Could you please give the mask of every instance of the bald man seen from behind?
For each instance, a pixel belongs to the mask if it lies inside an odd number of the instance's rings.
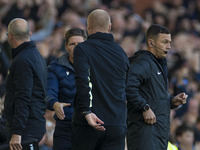
[[[34,139],[41,140],[44,135],[45,131],[45,120],[44,115],[46,107],[45,99],[46,91],[46,81],[47,75],[46,64],[44,60],[38,51],[34,42],[35,41],[30,41],[31,32],[29,30],[29,25],[25,20],[20,18],[16,18],[11,21],[8,26],[8,41],[12,49],[12,61],[11,65],[7,79],[6,92],[4,107],[4,111],[6,122],[6,129],[8,134],[8,138],[7,140],[9,144],[10,150],[22,150],[21,142],[25,140]]]
[[[75,107],[72,126],[72,150],[123,150],[125,146],[126,122],[126,94],[125,90],[126,84],[126,77],[129,65],[128,59],[123,49],[116,43],[115,44],[113,35],[109,32],[111,28],[111,22],[109,14],[103,10],[97,9],[90,13],[87,19],[88,40],[77,45],[74,50],[74,64],[77,93],[75,101]]]

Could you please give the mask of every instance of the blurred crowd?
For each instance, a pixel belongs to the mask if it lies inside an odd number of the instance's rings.
[[[147,28],[153,23],[160,24],[169,28],[172,35],[172,48],[167,58],[169,70],[168,74],[169,80],[169,90],[170,94],[175,95],[183,91],[189,95],[188,102],[179,108],[171,111],[171,134],[170,141],[175,144],[189,143],[192,146],[199,146],[200,138],[200,112],[199,108],[200,104],[200,22],[200,0],[153,0],[150,6],[144,9],[141,14],[135,13],[137,0],[55,0],[0,0],[0,119],[0,126],[4,123],[2,111],[3,109],[3,102],[5,93],[6,77],[9,68],[11,57],[11,50],[7,40],[7,26],[10,21],[15,18],[23,18],[28,21],[32,35],[31,39],[35,41],[40,52],[45,59],[48,65],[52,60],[64,53],[64,35],[65,31],[73,27],[79,27],[86,30],[86,20],[87,16],[93,9],[100,8],[106,10],[111,15],[112,23],[112,32],[116,41],[123,47],[128,57],[133,56],[136,51],[140,49],[146,49],[144,35]],[[52,120],[53,112],[47,111],[45,116],[47,120],[47,132],[40,144],[42,150],[51,149],[52,145],[52,135],[56,121]],[[183,126],[192,127],[193,137],[180,140],[177,128]],[[0,128],[3,132],[3,127]]]

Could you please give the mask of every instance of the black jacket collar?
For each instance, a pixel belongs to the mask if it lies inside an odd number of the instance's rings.
[[[97,32],[93,34],[92,34],[87,38],[90,39],[100,39],[110,41],[114,41],[114,38],[112,34],[110,33]]]
[[[144,58],[148,60],[150,58],[155,62],[163,73],[164,77],[167,78],[167,73],[168,75],[167,68],[167,62],[165,58],[161,59],[156,58],[152,53],[147,50],[140,50],[136,52],[134,56],[129,58],[130,63],[132,63],[135,58],[136,60],[139,56],[139,58]]]
[[[27,41],[29,42],[25,42],[20,45],[16,48],[12,48],[12,59],[14,59],[14,58],[20,51],[24,49],[28,49],[32,47],[35,47],[36,46],[34,41]]]

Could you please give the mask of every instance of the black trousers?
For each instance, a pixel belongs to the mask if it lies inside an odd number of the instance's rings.
[[[41,141],[44,135],[45,134],[40,133],[42,134],[33,134],[35,135],[31,134],[25,133],[22,135],[22,140],[20,141],[25,141],[31,139],[37,139],[39,144],[40,140]],[[11,139],[11,134],[8,134],[7,138],[7,142],[5,143],[9,143],[9,142]]]
[[[53,150],[71,150],[72,145],[71,140],[71,135],[72,129],[71,125],[67,125],[63,127],[56,126],[55,129],[54,133],[53,146]]]
[[[119,127],[109,126],[105,126],[106,130],[104,131],[99,131],[95,129],[88,125],[81,125],[73,124],[72,129],[72,150],[124,150],[125,146],[125,139],[126,131],[126,127]]]

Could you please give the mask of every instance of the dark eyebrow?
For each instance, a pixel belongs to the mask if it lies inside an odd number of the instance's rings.
[[[173,41],[166,39],[164,39],[163,42],[167,42],[171,43]]]
[[[74,41],[73,43],[69,43],[69,45],[75,45]]]

